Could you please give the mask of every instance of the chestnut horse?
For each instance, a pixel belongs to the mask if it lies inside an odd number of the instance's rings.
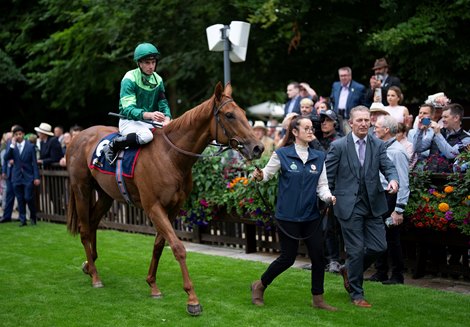
[[[134,179],[125,178],[128,193],[135,206],[143,209],[151,220],[157,231],[150,266],[146,280],[150,287],[152,297],[160,297],[161,293],[156,283],[156,273],[160,257],[166,240],[181,268],[184,289],[188,295],[187,310],[190,315],[200,315],[202,309],[191,281],[186,263],[186,251],[183,244],[176,235],[172,223],[192,188],[192,166],[209,143],[215,140],[221,144],[228,145],[238,151],[248,160],[259,158],[263,150],[263,146],[256,138],[243,110],[231,98],[232,89],[229,83],[224,89],[219,81],[211,98],[171,122],[162,129],[155,129],[153,141],[142,147],[134,172]],[[67,228],[74,235],[80,233],[81,241],[85,251],[87,260],[83,266],[83,271],[91,276],[93,287],[103,287],[95,263],[98,257],[96,242],[96,233],[100,220],[109,209],[114,199],[122,202],[126,201],[119,190],[114,176],[101,173],[95,169],[90,169],[89,164],[98,142],[106,135],[117,131],[116,127],[94,126],[83,131],[75,137],[67,149],[66,161],[70,179],[70,197],[67,214]]]

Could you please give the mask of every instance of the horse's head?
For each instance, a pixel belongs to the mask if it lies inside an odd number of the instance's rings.
[[[263,144],[256,138],[250,125],[246,117],[245,111],[236,104],[232,98],[232,87],[228,83],[224,89],[220,81],[215,88],[214,97],[213,119],[214,123],[211,128],[211,134],[216,141],[223,144],[227,144],[234,149],[238,151],[248,160],[259,158],[264,150]]]

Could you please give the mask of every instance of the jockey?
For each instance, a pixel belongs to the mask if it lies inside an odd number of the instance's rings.
[[[121,82],[119,108],[120,114],[127,118],[121,118],[119,122],[119,131],[121,135],[115,138],[107,145],[103,148],[103,152],[107,161],[112,165],[116,159],[117,153],[121,150],[127,147],[136,147],[143,144],[149,143],[153,138],[153,134],[148,123],[143,122],[140,120],[148,120],[162,123],[164,125],[168,124],[171,119],[171,112],[165,94],[164,84],[162,78],[155,72],[158,62],[160,53],[155,46],[149,43],[141,43],[136,48],[134,52],[134,60],[137,64],[138,68],[128,71],[123,78]]]

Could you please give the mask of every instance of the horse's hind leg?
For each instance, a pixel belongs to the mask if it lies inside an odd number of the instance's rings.
[[[169,244],[176,259],[179,263],[183,278],[183,287],[188,295],[187,306],[187,312],[191,315],[198,315],[202,313],[202,309],[193,286],[186,263],[186,250],[181,240],[179,240],[165,211],[158,202],[151,207],[151,210],[147,210],[149,217],[158,231],[166,240]]]
[[[91,276],[92,280],[92,286],[96,288],[103,287],[103,285],[97,271],[95,263],[98,257],[96,243],[96,231],[102,217],[110,207],[113,200],[102,191],[98,191],[98,198],[95,204],[92,207],[92,196],[94,196],[94,190],[83,190],[79,193],[84,196],[81,200],[83,201],[82,205],[77,207],[78,214],[82,217],[89,217],[89,219],[81,220],[80,229],[81,242],[85,250],[87,260],[83,267],[83,271]]]
[[[156,274],[158,267],[159,261],[165,244],[165,240],[161,234],[157,233],[155,240],[154,245],[151,262],[146,280],[151,289],[151,296],[155,298],[161,298],[162,294],[158,287],[156,283]]]

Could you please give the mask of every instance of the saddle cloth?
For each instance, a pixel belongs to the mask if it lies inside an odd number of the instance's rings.
[[[116,163],[111,166],[106,160],[104,155],[101,154],[103,147],[111,141],[115,137],[119,135],[119,133],[111,133],[101,139],[96,148],[93,154],[89,167],[91,169],[95,169],[105,174],[116,175]],[[124,152],[122,162],[122,176],[130,178],[134,178],[134,170],[141,148],[130,148],[123,150]]]

